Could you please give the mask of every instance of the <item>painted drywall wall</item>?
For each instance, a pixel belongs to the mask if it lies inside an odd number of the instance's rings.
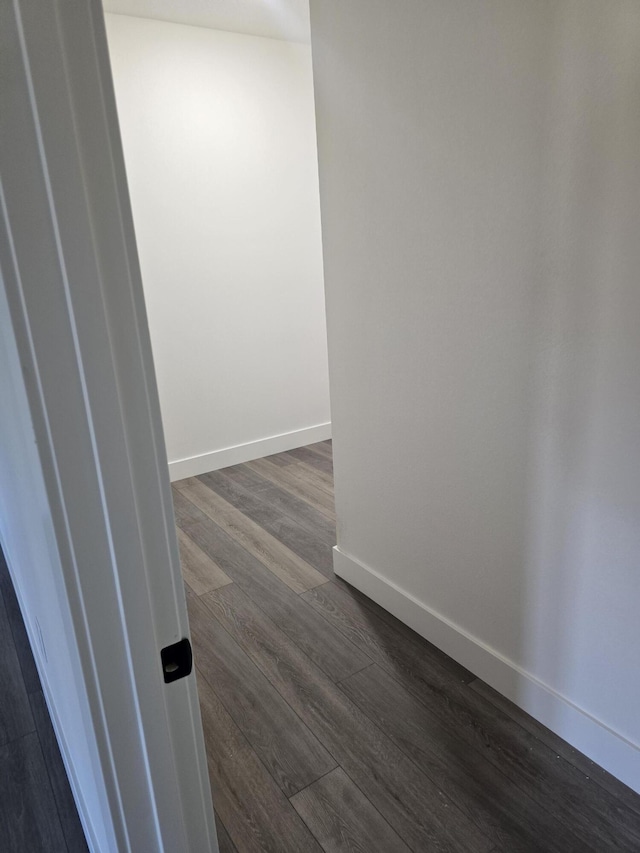
[[[318,183],[310,47],[305,45],[125,16],[108,14],[107,30],[169,459],[171,466],[174,479],[328,437],[330,420]]]
[[[531,2],[527,0],[404,0],[392,6],[382,0],[311,0],[338,519],[337,570],[631,785],[640,791],[640,681],[637,674],[640,585],[640,241],[640,110],[640,6],[634,0]]]

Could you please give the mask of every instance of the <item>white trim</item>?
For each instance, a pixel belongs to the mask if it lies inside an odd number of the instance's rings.
[[[2,4],[0,42],[12,82],[2,88],[2,111],[9,131],[0,138],[0,202],[1,286],[5,289],[20,376],[36,448],[28,469],[42,486],[46,512],[33,518],[52,535],[44,571],[54,580],[69,637],[66,678],[42,678],[75,793],[88,764],[99,794],[77,798],[83,826],[93,826],[94,853],[207,853],[218,852],[195,674],[165,685],[158,651],[189,633],[151,350],[108,58],[103,12],[99,0],[71,4],[56,0],[37,9],[26,0]],[[81,724],[90,760],[73,745],[70,731]],[[13,519],[12,532],[28,529],[35,521],[26,513]],[[82,714],[70,714],[61,691],[73,691]]]
[[[476,675],[634,790],[640,793],[640,747],[619,734],[525,670],[423,603],[388,579],[334,546],[334,570],[337,575],[352,585]]]
[[[169,462],[170,480],[175,481],[268,456],[331,438],[331,422],[322,424],[246,443],[209,452],[195,456]]]

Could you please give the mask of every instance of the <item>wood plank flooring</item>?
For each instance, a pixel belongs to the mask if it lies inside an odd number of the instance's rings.
[[[221,853],[298,853],[328,851],[395,853],[431,851],[481,853],[601,853],[640,850],[640,797],[351,587],[333,576],[331,549],[336,537],[330,487],[332,471],[331,444],[326,442],[174,483],[174,500]],[[84,853],[87,848],[50,721],[10,577],[0,552],[0,850],[12,853]]]
[[[392,853],[439,851],[477,853],[604,853],[608,851],[640,851],[640,797],[602,770],[365,597],[333,576],[331,548],[335,542],[331,442],[321,443],[174,483],[174,503],[179,531],[212,787],[222,851],[336,851]]]
[[[86,853],[87,847],[51,723],[15,593],[3,554],[0,549],[0,850],[14,853]]]

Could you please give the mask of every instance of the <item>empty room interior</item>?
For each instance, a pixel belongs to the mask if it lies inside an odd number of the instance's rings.
[[[376,853],[607,853],[640,851],[640,247],[640,5],[634,0],[315,0],[157,0],[104,0],[104,23],[160,408],[173,508],[217,837],[220,853]],[[0,848],[11,853],[117,853],[94,829],[64,745],[64,711],[41,681],[46,655],[34,643],[28,591],[8,521],[3,520],[0,589],[0,669],[12,698],[0,700]]]

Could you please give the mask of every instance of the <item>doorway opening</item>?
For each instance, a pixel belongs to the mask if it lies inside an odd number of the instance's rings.
[[[286,3],[224,2],[175,4],[167,21],[152,15],[167,15],[166,5],[132,0],[106,0],[105,7],[108,42],[154,358],[171,479],[176,480],[331,438],[319,195],[308,0],[290,0]]]
[[[212,2],[205,13],[199,3],[180,3],[165,20],[160,5],[137,0],[104,0],[106,29],[163,421],[207,753],[221,849],[253,849],[257,830],[269,849],[311,850],[315,842],[292,796],[338,767],[328,751],[238,637],[232,636],[218,609],[259,621],[262,632],[277,624],[291,652],[336,680],[363,668],[367,660],[302,597],[332,580],[336,536],[317,153],[308,0],[289,0],[285,3]],[[263,813],[257,822],[246,818],[255,807]]]

